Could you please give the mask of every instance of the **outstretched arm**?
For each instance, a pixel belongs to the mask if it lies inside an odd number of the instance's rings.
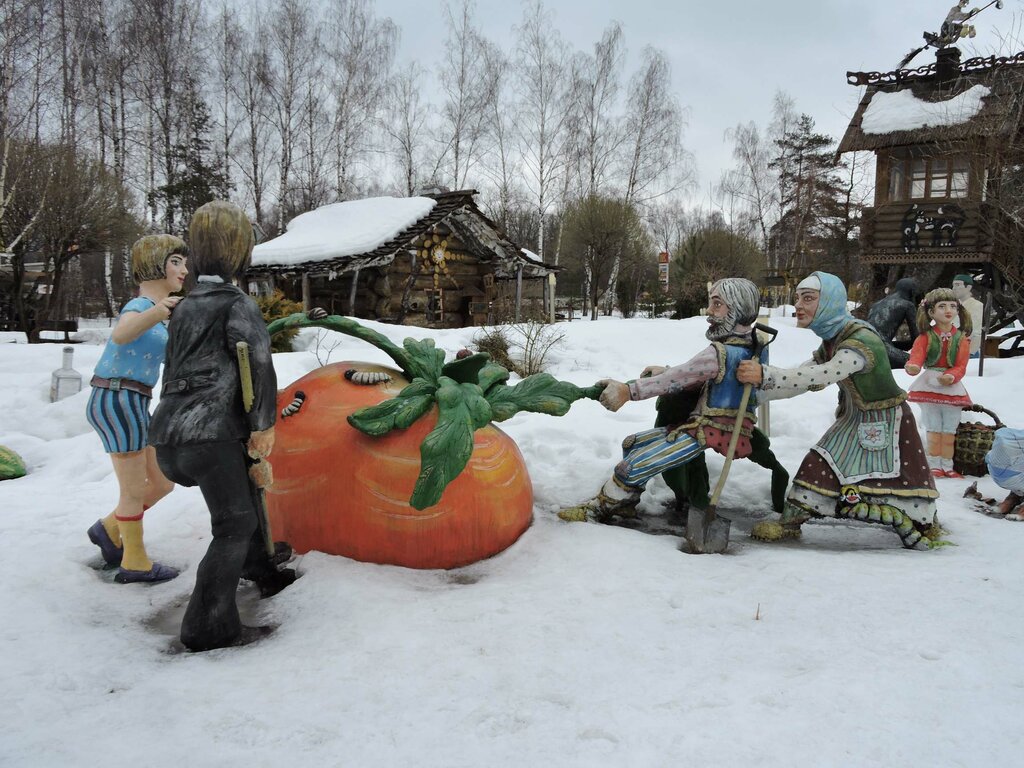
[[[714,346],[709,346],[686,362],[677,366],[670,367],[654,376],[634,380],[628,384],[631,400],[642,400],[667,394],[671,394],[696,387],[718,376],[720,369],[720,363],[717,350]]]
[[[810,391],[816,391],[843,380],[867,367],[867,362],[863,355],[851,349],[840,349],[829,362],[818,364],[805,364],[795,368],[780,368],[772,366],[763,366],[755,361],[745,361],[740,364],[736,378],[742,383],[758,386],[760,390],[759,401],[788,398]]]

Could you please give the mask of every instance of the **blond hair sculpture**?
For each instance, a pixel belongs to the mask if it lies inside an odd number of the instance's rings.
[[[227,280],[244,273],[250,262],[255,240],[252,226],[245,213],[238,206],[226,201],[212,201],[198,208],[192,218],[189,229],[189,238],[192,262],[198,275],[215,275]]]
[[[137,283],[153,280],[160,280],[166,277],[166,260],[173,255],[188,255],[188,248],[184,240],[168,233],[143,236],[133,244],[131,251],[131,258],[132,278]]]

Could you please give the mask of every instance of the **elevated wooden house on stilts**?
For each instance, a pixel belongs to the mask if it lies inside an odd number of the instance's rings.
[[[377,197],[331,204],[301,215],[290,222],[285,233],[256,247],[248,278],[257,293],[277,288],[306,307],[319,306],[331,313],[425,327],[459,327],[511,321],[548,310],[549,275],[559,268],[543,263],[508,238],[476,205],[474,189],[449,192],[430,192],[410,198]]]
[[[838,152],[865,150],[876,154],[876,180],[873,206],[864,210],[861,228],[862,260],[874,266],[875,294],[904,275],[926,267],[932,284],[948,286],[957,272],[974,273],[977,285],[991,297],[990,330],[995,331],[1024,318],[1024,54],[966,59],[952,43],[966,35],[964,20],[976,14],[964,13],[958,22],[953,9],[939,34],[925,34],[926,44],[907,55],[899,68],[888,72],[848,72],[848,83],[867,87],[841,143]],[[934,62],[915,68],[905,67],[912,57],[929,46],[937,48]]]

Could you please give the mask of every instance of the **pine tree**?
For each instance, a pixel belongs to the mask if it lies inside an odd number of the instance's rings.
[[[174,172],[174,178],[154,192],[155,199],[170,209],[177,229],[184,233],[195,210],[205,203],[215,199],[226,199],[233,187],[222,165],[211,148],[211,120],[209,108],[196,91],[194,82],[189,82],[189,91],[192,96],[189,100],[179,141],[173,147],[172,153]]]
[[[775,141],[778,153],[769,165],[777,174],[780,189],[781,217],[770,229],[768,246],[783,271],[793,277],[801,276],[816,269],[836,270],[848,261],[851,216],[855,216],[857,211],[852,211],[841,174],[847,169],[845,163],[840,162],[832,148],[834,140],[829,136],[815,132],[813,118],[803,113],[794,128]]]

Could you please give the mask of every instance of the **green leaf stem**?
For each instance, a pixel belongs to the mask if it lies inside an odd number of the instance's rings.
[[[396,397],[357,411],[348,417],[349,424],[367,435],[382,436],[395,429],[406,429],[437,404],[438,410],[437,424],[420,445],[421,467],[409,504],[416,509],[424,509],[438,503],[447,485],[462,472],[472,455],[474,430],[508,419],[522,411],[560,416],[567,413],[573,402],[582,398],[597,399],[603,387],[597,385],[583,388],[542,373],[527,377],[513,386],[507,386],[510,371],[490,360],[488,355],[479,353],[445,364],[443,350],[437,349],[433,339],[418,340],[406,338],[401,348],[382,335],[349,318],[334,315],[316,319],[298,313],[274,321],[267,327],[270,334],[293,328],[322,327],[364,340],[386,353],[411,381]]]
[[[421,510],[437,504],[448,484],[462,472],[472,453],[473,445],[474,420],[467,402],[456,381],[443,377],[437,392],[438,418],[436,426],[426,437],[420,447],[421,459],[421,469],[409,503],[413,508]]]
[[[442,374],[461,383],[479,383],[479,376],[482,370],[490,361],[489,355],[485,353],[478,353],[445,364],[442,369]],[[500,366],[496,366],[502,370],[506,370]]]

